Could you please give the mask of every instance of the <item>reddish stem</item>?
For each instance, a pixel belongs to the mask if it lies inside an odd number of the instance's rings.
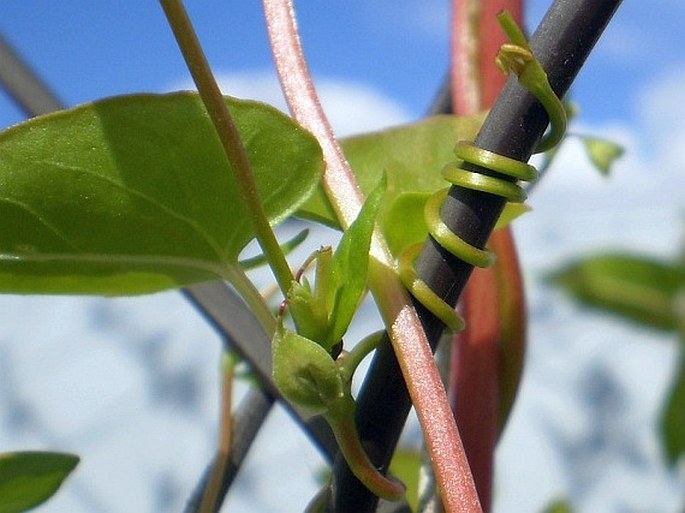
[[[443,502],[449,513],[473,513],[482,511],[460,437],[425,334],[411,302],[394,269],[393,259],[382,237],[374,231],[370,254],[369,287],[376,298],[424,434]],[[322,148],[326,166],[322,182],[342,226],[347,228],[356,217],[364,200],[354,176],[335,138],[319,103],[303,54],[296,26],[291,0],[263,0],[269,34],[280,80],[292,114],[301,125],[315,135]]]
[[[480,108],[490,108],[494,103],[505,82],[506,78],[497,67],[495,63],[495,57],[501,45],[509,42],[497,21],[496,17],[498,13],[505,9],[510,12],[518,25],[522,26],[523,11],[522,0],[482,0],[481,9],[478,22],[480,38],[479,50],[480,82],[482,103]]]
[[[479,70],[480,72],[478,44],[479,40],[479,0],[453,0],[451,43],[452,61],[450,77],[452,92],[452,102],[454,114],[459,115],[471,115],[482,109]]]
[[[501,45],[508,42],[496,19],[496,15],[502,10],[507,9],[521,26],[523,15],[522,0],[453,0],[451,45],[452,51],[451,77],[453,110],[456,115],[471,115],[492,106],[506,80],[495,64],[495,57]]]
[[[450,395],[454,415],[462,435],[462,439],[484,512],[490,511],[493,468],[493,458],[497,434],[498,381],[499,362],[498,345],[500,326],[497,305],[497,292],[495,274],[492,267],[473,274],[462,296],[463,312],[466,322],[466,329],[457,336],[452,355]]]
[[[484,511],[490,511],[492,499],[493,456],[497,440],[502,431],[514,400],[521,374],[525,349],[525,302],[523,292],[523,284],[511,230],[505,227],[492,233],[489,246],[497,255],[497,260],[492,267],[474,272],[462,296],[463,312],[466,322],[466,329],[456,337],[451,370],[450,396],[452,405]]]
[[[449,392],[454,413],[484,511],[491,510],[494,451],[498,433],[503,423],[501,410],[503,400],[508,410],[515,394],[507,387],[518,384],[518,372],[509,367],[521,357],[511,356],[514,351],[507,351],[508,358],[504,359],[500,343],[505,333],[518,341],[521,356],[523,352],[521,337],[515,337],[522,332],[524,310],[518,264],[510,230],[506,228],[493,234],[491,241],[509,251],[504,255],[499,255],[494,267],[487,269],[475,269],[463,293],[462,300],[467,329],[455,337]],[[503,9],[509,10],[520,25],[522,17],[522,0],[453,0],[452,71],[452,102],[456,115],[471,115],[493,104],[506,79],[495,66],[495,56],[500,46],[507,41],[496,19],[496,14]],[[518,287],[512,293],[514,297],[499,298],[498,289],[508,272]],[[513,317],[502,317],[506,313]]]

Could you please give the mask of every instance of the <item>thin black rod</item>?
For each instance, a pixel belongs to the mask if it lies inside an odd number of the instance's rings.
[[[622,0],[556,0],[531,39],[531,48],[547,73],[552,87],[559,96],[564,95]],[[359,433],[374,463],[380,468],[387,468],[411,407],[407,390],[390,344],[386,341],[376,353],[358,399],[357,421]],[[516,79],[509,79],[476,138],[475,144],[482,148],[523,161],[528,160],[548,124],[546,113],[539,103],[519,85]],[[453,186],[441,212],[444,222],[452,231],[468,242],[478,247],[485,245],[504,206],[503,199],[492,195]],[[431,288],[451,305],[455,305],[473,269],[469,265],[446,252],[430,237],[416,261],[418,274]],[[352,474],[343,459],[338,456],[334,469],[329,511],[362,513],[374,511],[378,501]],[[420,304],[417,310],[431,345],[435,348],[443,330],[442,324]],[[474,167],[479,172],[492,173]]]

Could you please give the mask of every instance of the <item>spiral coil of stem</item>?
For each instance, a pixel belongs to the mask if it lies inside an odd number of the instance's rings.
[[[446,165],[441,173],[447,182],[455,186],[499,196],[510,202],[519,203],[526,201],[526,193],[519,182],[535,181],[538,175],[536,168],[527,163],[477,147],[472,142],[462,141],[456,144],[454,152],[457,160]],[[548,151],[560,142],[566,130],[566,114],[561,100],[551,88],[545,72],[533,54],[522,32],[508,12],[503,12],[497,18],[512,43],[501,46],[496,63],[505,74],[515,73],[521,85],[532,94],[544,107],[549,119],[551,128],[538,144],[536,152]],[[440,208],[449,191],[449,187],[437,192],[430,197],[424,206],[424,218],[430,234],[440,246],[454,256],[475,267],[488,267],[494,260],[494,254],[487,250],[470,244],[449,229],[440,217]],[[399,271],[401,280],[412,295],[447,326],[452,331],[463,330],[464,322],[460,315],[419,277],[414,267],[414,261],[421,248],[420,244],[411,246],[399,255]],[[469,164],[485,170],[488,174],[467,169],[463,164]]]

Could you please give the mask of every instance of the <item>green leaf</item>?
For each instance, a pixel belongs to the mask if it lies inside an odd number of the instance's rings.
[[[531,207],[524,203],[515,203],[507,202],[496,224],[495,229],[503,228],[509,225],[516,219],[526,213],[531,211]]]
[[[616,314],[640,324],[664,330],[674,330],[678,328],[678,317],[674,308],[674,301],[678,293],[685,285],[685,269],[676,265],[657,261],[646,257],[610,253],[585,258],[562,269],[550,277],[551,281],[565,290],[582,303]]]
[[[41,293],[134,294],[150,292],[229,275],[242,249],[254,236],[251,222],[213,127],[197,93],[177,93],[165,95],[137,95],[107,99],[30,120],[0,133],[0,290],[4,292]],[[323,165],[320,149],[313,137],[275,109],[263,104],[227,98],[254,170],[266,213],[272,224],[281,221],[301,205],[317,185]]]
[[[334,255],[331,270],[331,279],[329,285],[329,297],[327,303],[333,305],[332,311],[330,315],[331,328],[324,347],[329,348],[341,341],[357,309],[366,289],[370,247],[376,217],[382,201],[386,186],[386,179],[384,174],[374,190],[370,193],[356,219],[344,234]]]
[[[400,448],[394,454],[391,462],[389,468],[390,473],[400,481],[404,483],[406,487],[406,496],[407,502],[412,511],[418,511],[418,505],[419,475],[422,462],[420,451]]]
[[[280,245],[281,249],[285,256],[289,254],[303,243],[306,239],[309,233],[309,229],[303,229],[293,237]],[[256,268],[260,266],[268,264],[268,260],[264,254],[262,253],[255,256],[247,258],[238,262],[243,270],[248,270]]]
[[[16,452],[0,454],[0,513],[13,513],[25,511],[42,503],[55,494],[63,482],[79,462],[78,456],[68,454],[45,452]]]
[[[613,163],[623,155],[624,151],[623,147],[609,140],[593,137],[582,136],[581,138],[587,153],[589,159],[594,165],[603,175],[607,176]]]
[[[424,209],[425,204],[432,193],[428,192],[405,192],[399,194],[385,210],[384,225],[386,227],[383,231],[390,250],[395,255],[399,254],[406,247],[426,240],[428,229],[425,222]]]
[[[685,453],[685,344],[682,344],[680,351],[680,363],[673,383],[667,399],[661,419],[661,427],[662,443],[667,460],[670,465],[674,466]]]
[[[386,237],[395,240],[395,246],[401,249],[407,245],[402,242],[401,230],[387,218],[388,213],[397,198],[404,193],[431,193],[450,185],[442,178],[441,169],[449,162],[455,160],[454,147],[458,140],[473,140],[483,120],[483,115],[469,117],[435,116],[416,123],[395,127],[387,130],[353,137],[341,141],[344,152],[351,165],[361,189],[368,196],[379,181],[384,171],[387,176],[387,190],[378,217],[379,224]],[[318,221],[333,227],[341,229],[323,190],[319,188],[315,194],[298,210],[297,215]]]
[[[428,235],[428,229],[425,222],[424,207],[427,200],[433,193],[423,192],[406,192],[398,195],[392,203],[385,209],[384,226],[386,227],[384,231],[386,239],[392,253],[396,255],[408,246],[425,241]],[[518,203],[507,203],[496,225],[496,229],[506,226],[531,209],[526,204]]]
[[[556,499],[548,504],[543,511],[543,513],[572,513],[573,509],[570,503],[565,499]]]
[[[314,414],[326,413],[331,403],[344,396],[344,388],[342,378],[338,367],[328,352],[315,342],[286,329],[281,324],[277,329],[273,339],[273,376],[276,384],[283,395],[288,401],[307,409]]]

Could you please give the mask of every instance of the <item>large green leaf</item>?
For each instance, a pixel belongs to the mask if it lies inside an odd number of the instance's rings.
[[[25,511],[38,505],[50,498],[59,488],[64,480],[80,461],[76,455],[45,452],[17,452],[0,454],[0,513],[15,513]]]
[[[681,266],[655,260],[647,257],[610,253],[586,258],[570,265],[552,275],[551,280],[583,303],[616,314],[633,321],[655,328],[669,330],[677,329],[679,323],[674,302],[677,294],[685,288],[685,269]]]
[[[442,177],[441,172],[446,163],[455,160],[453,149],[458,140],[473,140],[483,120],[482,116],[467,117],[445,116],[435,116],[416,123],[401,126],[382,131],[349,138],[341,141],[344,152],[351,165],[362,191],[368,195],[379,182],[383,173],[387,174],[387,190],[378,217],[379,225],[390,241],[391,248],[395,253],[417,237],[413,230],[409,240],[402,233],[404,224],[400,227],[390,215],[396,201],[402,201],[404,206],[409,206],[418,218],[423,218],[422,205],[429,194],[449,185]],[[337,221],[323,190],[319,189],[298,211],[298,215],[316,220],[339,229]],[[427,233],[424,228],[423,237]]]
[[[137,95],[107,99],[31,120],[0,133],[0,291],[27,293],[139,294],[228,275],[242,249],[254,236],[249,214],[237,190],[230,167],[199,96],[191,92],[165,95]],[[293,212],[313,192],[323,167],[320,149],[313,137],[275,109],[263,104],[226,98],[249,155],[268,219],[275,224]]]

